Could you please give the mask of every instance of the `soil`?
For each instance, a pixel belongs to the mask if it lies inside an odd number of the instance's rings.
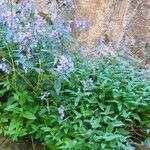
[[[32,142],[31,138],[26,138],[22,139],[17,142],[14,142],[8,138],[3,136],[0,136],[0,150],[47,150],[41,143],[37,141],[33,141],[34,144],[32,144]]]

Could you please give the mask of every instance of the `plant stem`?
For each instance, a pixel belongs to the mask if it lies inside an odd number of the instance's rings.
[[[17,89],[16,80],[16,73],[15,64],[10,52],[10,48],[8,47],[7,46],[8,52],[8,54],[11,60],[12,67],[13,69],[12,68],[13,74],[12,82],[14,86],[14,89]]]
[[[50,115],[49,102],[48,98],[47,100],[46,98],[47,105],[48,115]]]
[[[32,146],[33,150],[36,150],[35,147],[32,135],[31,138]]]
[[[40,81],[42,77],[43,72],[41,72],[43,71],[39,72],[38,79],[36,87],[36,89],[38,89],[40,84]],[[40,58],[39,60],[39,67],[41,71],[42,69],[42,64]]]
[[[62,34],[61,41],[61,55],[65,54],[64,53],[64,39]]]

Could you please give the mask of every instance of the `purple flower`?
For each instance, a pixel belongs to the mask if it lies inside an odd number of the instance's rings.
[[[51,37],[57,40],[61,39],[59,38],[62,37],[63,34],[62,31],[53,30],[50,35],[51,35]]]
[[[103,38],[100,38],[98,42],[99,49],[100,51],[104,51],[106,48],[106,46]]]
[[[59,25],[63,25],[65,21],[64,20],[61,15],[60,12],[58,13],[57,14],[53,20],[53,24],[57,26]]]
[[[42,100],[46,100],[50,94],[49,92],[44,92],[42,93],[41,94],[40,99]]]
[[[36,19],[33,25],[34,25],[34,27],[35,31],[41,34],[45,34],[46,32],[46,21],[41,17],[39,15],[37,19],[36,17]]]
[[[94,85],[93,86],[93,82],[92,78],[90,78],[85,81],[81,81],[81,82],[83,85],[85,90],[90,90]]]
[[[73,63],[70,57],[65,57],[67,56],[62,55],[59,60],[58,63],[56,70],[59,72],[64,72],[62,71],[68,72],[72,70],[74,65],[73,64]]]
[[[82,21],[76,21],[76,27],[80,30],[87,30],[91,28],[92,26],[90,22]]]
[[[63,4],[73,3],[72,2],[72,0],[63,0]]]
[[[148,141],[147,146],[149,149],[150,147],[150,141]]]
[[[126,43],[124,43],[122,47],[125,52],[127,52],[128,48],[128,44]]]
[[[81,53],[86,51],[88,48],[84,46],[81,46],[79,49],[79,50]]]
[[[28,67],[26,63],[26,62],[29,58],[28,59],[29,55],[28,57],[29,54],[26,55],[28,56],[25,56],[21,54],[19,58],[19,63],[21,64],[22,68],[25,72],[26,74],[28,71]]]
[[[17,29],[19,26],[20,21],[17,14],[11,14],[13,15],[9,16],[7,23],[8,27],[10,28]]]
[[[1,0],[0,2],[0,6],[1,5],[8,2],[7,0]]]
[[[64,111],[65,111],[63,106],[61,105],[58,109],[59,115],[60,113],[60,118],[63,119],[64,119],[65,115]]]
[[[2,1],[2,3],[0,0],[0,23],[6,24],[8,19],[8,9],[7,2],[6,1]]]
[[[52,31],[51,33],[51,37],[58,40],[59,39],[64,35],[66,34],[70,34],[71,32],[71,28],[69,24],[68,25],[66,24],[67,25],[64,24],[60,26],[55,26],[55,27]]]
[[[22,3],[21,7],[22,11],[22,13],[29,15],[33,12],[34,8],[33,7],[32,0],[24,0]]]
[[[114,49],[115,51],[114,46],[112,43],[113,42],[110,42],[106,44],[106,43],[103,37],[102,37],[98,40],[98,44],[97,51],[98,49],[98,54],[105,56],[109,55],[113,56],[114,54]]]
[[[73,6],[73,0],[63,0],[63,2],[62,2],[64,6],[66,6],[70,8],[74,7]]]
[[[6,16],[0,16],[0,23],[5,24],[7,23],[8,17]]]
[[[1,69],[4,73],[9,74],[10,74],[11,71],[9,66],[8,65],[4,63],[0,63],[0,71]]]
[[[150,134],[150,128],[148,128],[147,130],[146,128],[146,133],[149,134]]]
[[[55,39],[59,39],[61,37],[65,34],[69,34],[67,33],[71,34],[71,31],[70,22],[65,22],[65,21],[62,16],[58,13],[54,19],[53,20],[53,24],[52,28],[51,37]]]

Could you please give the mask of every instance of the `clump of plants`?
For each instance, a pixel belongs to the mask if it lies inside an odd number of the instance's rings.
[[[148,136],[150,124],[150,117],[149,113],[150,107],[150,83],[144,75],[144,70],[140,70],[135,67],[135,62],[122,53],[112,51],[95,58],[83,59],[81,55],[69,52],[74,42],[71,35],[71,31],[70,22],[60,14],[54,19],[51,25],[36,13],[32,6],[32,2],[28,0],[18,4],[14,11],[14,6],[5,1],[0,3],[3,11],[0,16],[0,107],[0,134],[11,137],[14,141],[24,137],[33,137],[45,145],[51,150],[96,150],[100,149],[109,150],[118,150],[122,149],[129,150],[135,149],[134,147],[148,142],[149,138]],[[77,22],[77,27],[84,30],[90,27],[89,23],[81,22]],[[63,9],[72,5],[72,1],[64,1],[61,6]],[[101,46],[105,43],[101,42]]]

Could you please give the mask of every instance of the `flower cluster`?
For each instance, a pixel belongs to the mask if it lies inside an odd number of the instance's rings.
[[[22,16],[21,13],[18,17],[18,19],[21,21],[17,23],[18,26],[17,31],[14,37],[14,41],[19,44],[21,52],[22,51],[26,50],[29,51],[31,49],[36,48],[41,38],[41,36],[45,36],[46,34],[46,22],[42,17],[38,16],[34,16],[34,18],[29,18],[29,20],[27,16],[21,17]]]
[[[67,57],[63,55],[62,55],[59,60],[58,63],[56,70],[59,72],[65,72],[63,71],[68,72],[70,72],[73,68],[74,66],[72,61],[70,57],[69,56]]]
[[[91,22],[85,21],[77,21],[76,19],[76,26],[78,30],[87,30],[91,28],[92,26]]]
[[[146,133],[149,134],[150,134],[150,128],[148,128],[147,130],[146,128]]]
[[[150,148],[150,140],[148,143],[148,148]]]
[[[9,66],[8,65],[4,63],[0,63],[0,70],[7,74],[10,74],[11,71]]]
[[[64,106],[60,106],[58,109],[59,115],[60,113],[60,118],[63,119],[64,119],[65,115],[64,110],[65,112]]]
[[[30,15],[33,11],[34,9],[32,3],[33,0],[24,0],[22,3],[21,7],[22,11],[22,13],[27,14],[25,15]]]
[[[19,58],[19,61],[17,61],[21,64],[22,68],[25,72],[26,74],[28,70],[27,64],[26,66],[27,57],[21,54]]]
[[[93,85],[94,87],[93,80],[94,79],[90,78],[85,81],[81,81],[81,82],[83,85],[85,90],[89,90],[92,89]]]
[[[64,12],[63,8],[59,10],[58,11],[55,17],[50,17],[52,24],[50,24],[41,16],[39,14],[33,6],[32,0],[26,0],[22,1],[14,6],[13,7],[13,12],[10,7],[10,3],[6,0],[6,1],[2,0],[4,1],[0,1],[0,24],[2,24],[8,28],[5,32],[4,37],[7,40],[9,36],[9,41],[6,42],[15,44],[17,49],[16,48],[17,56],[18,60],[14,61],[22,65],[21,66],[20,69],[23,69],[26,74],[29,68],[28,65],[30,64],[26,61],[32,61],[36,62],[40,56],[38,56],[39,52],[41,52],[40,49],[43,49],[49,47],[51,48],[51,46],[48,42],[52,41],[54,46],[53,50],[55,51],[60,50],[62,39],[66,41],[65,38],[71,35],[71,21],[63,16],[62,10]],[[73,68],[73,64],[71,60],[71,58],[62,56],[59,61],[57,68],[58,71],[70,71],[71,68]],[[64,0],[63,3],[67,6],[73,3],[71,0]]]
[[[42,100],[46,100],[50,94],[49,92],[44,92],[42,93],[41,94],[40,99]]]
[[[100,38],[98,41],[99,50],[101,51],[105,51],[106,47],[106,45],[104,39],[105,38]]]
[[[0,23],[5,24],[7,23],[8,17],[8,13],[7,0],[6,1],[2,0],[1,2],[0,0]]]
[[[18,44],[20,52],[21,51],[28,51],[31,49],[36,48],[38,43],[41,39],[41,35],[44,36],[45,36],[48,30],[46,30],[46,26],[47,28],[48,26],[46,22],[41,16],[37,15],[35,10],[32,4],[32,0],[26,0],[18,4],[16,11],[16,13],[14,9],[12,13],[10,8],[7,2],[1,4],[0,7],[0,12],[2,11],[1,15],[0,16],[0,23],[5,24],[6,24],[8,28],[8,32],[7,33],[12,36],[13,42]]]
[[[62,2],[64,6],[71,7],[73,6],[73,0],[63,0]]]
[[[113,56],[115,51],[114,50],[115,45],[111,44],[113,43],[109,41],[106,41],[104,37],[100,37],[102,38],[99,38],[98,43],[97,51],[100,56],[106,56],[110,55]],[[95,54],[98,56],[99,56],[99,55]]]
[[[67,34],[71,34],[71,29],[70,22],[63,19],[64,18],[60,15],[60,11],[59,14],[58,12],[56,16],[53,20],[52,31],[50,34],[50,38],[51,37],[57,40],[61,38],[62,36]]]

